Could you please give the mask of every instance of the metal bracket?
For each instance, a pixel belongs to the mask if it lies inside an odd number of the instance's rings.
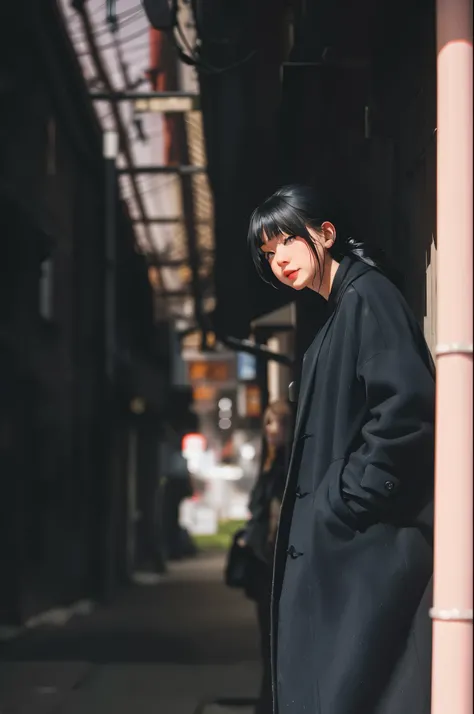
[[[460,354],[464,354],[468,355],[473,353],[473,343],[460,343],[454,342],[450,343],[438,344],[435,349],[435,354],[438,356],[443,355]]]
[[[439,621],[460,622],[473,622],[473,609],[468,609],[464,610],[456,608],[446,609],[439,609],[434,607],[429,610],[429,615],[431,619]]]
[[[275,361],[286,366],[293,367],[294,361],[286,355],[274,352],[263,345],[251,342],[245,339],[240,339],[230,336],[219,335],[218,338],[220,342],[234,350],[247,352],[263,359]]]

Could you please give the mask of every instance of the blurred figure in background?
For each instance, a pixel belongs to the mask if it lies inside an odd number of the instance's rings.
[[[279,519],[280,508],[286,481],[288,461],[288,450],[292,415],[290,405],[284,401],[278,401],[270,404],[265,411],[263,419],[263,442],[262,469],[250,497],[249,508],[251,516],[247,524],[244,535],[239,540],[240,546],[249,548],[252,552],[252,576],[246,591],[247,596],[256,601],[258,622],[260,634],[263,672],[260,695],[255,714],[272,714],[270,626],[270,607],[273,560],[273,555]]]
[[[194,491],[192,478],[189,472],[187,462],[179,448],[176,445],[170,455],[164,495],[164,523],[166,555],[169,560],[178,560],[184,557],[195,555],[196,549],[188,533],[181,527],[179,519],[180,506],[183,500],[192,496]]]

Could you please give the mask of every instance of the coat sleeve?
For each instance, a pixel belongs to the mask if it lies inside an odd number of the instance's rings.
[[[365,361],[359,369],[359,377],[365,386],[366,402],[369,417],[362,430],[359,448],[352,452],[342,473],[341,482],[342,496],[348,508],[357,516],[364,515],[377,518],[386,516],[401,500],[408,502],[425,487],[427,479],[433,481],[434,415],[434,399],[435,391],[433,375],[414,344],[401,339],[400,347],[392,345],[381,350]]]

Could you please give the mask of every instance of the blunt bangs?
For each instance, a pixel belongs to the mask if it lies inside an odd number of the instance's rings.
[[[253,211],[250,220],[248,235],[248,243],[253,261],[259,276],[265,281],[276,287],[280,284],[273,274],[264,253],[261,248],[264,243],[264,235],[269,240],[282,234],[299,236],[305,240],[314,253],[315,247],[307,227],[319,228],[322,221],[315,220],[315,216],[311,214],[310,207],[304,205],[306,196],[300,195],[310,190],[299,186],[291,186],[280,190],[267,199]]]

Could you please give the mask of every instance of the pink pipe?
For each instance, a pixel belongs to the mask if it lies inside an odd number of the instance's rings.
[[[472,365],[473,317],[472,310],[473,288],[473,171],[472,8],[470,0],[437,0],[438,106],[437,137],[437,259],[438,263],[437,308],[438,312],[436,462],[435,557],[433,619],[433,659],[432,714],[473,714],[473,650],[472,627],[473,589],[473,370]]]

